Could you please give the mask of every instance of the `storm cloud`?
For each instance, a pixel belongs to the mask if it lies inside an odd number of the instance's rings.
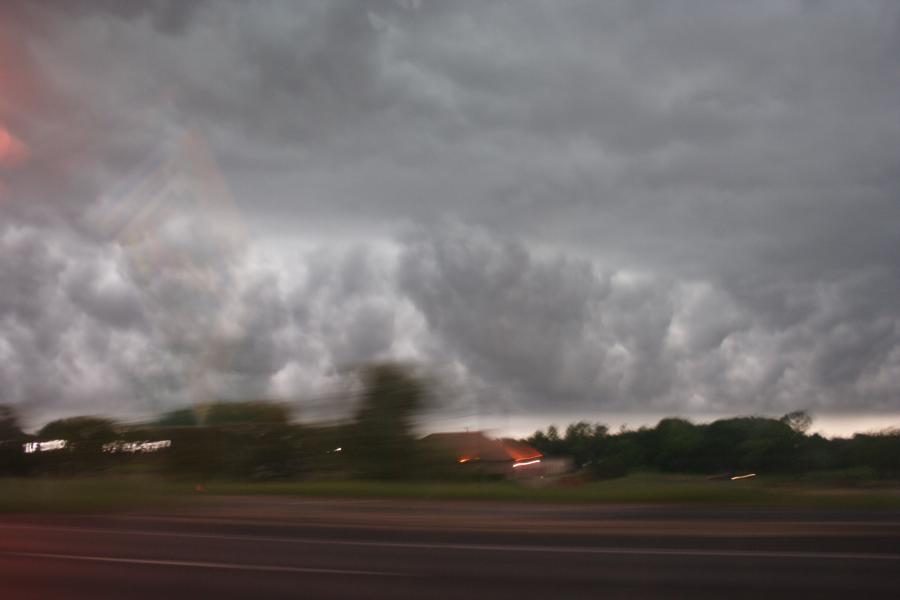
[[[347,369],[370,360],[399,359],[423,363],[445,382],[445,409],[532,414],[649,412],[677,414],[819,412],[874,414],[900,411],[900,71],[900,10],[891,2],[334,2],[79,2],[7,3],[0,12],[0,400],[15,405],[33,422],[68,414],[104,412],[128,418],[211,398],[289,398],[307,415],[333,416],[346,408],[332,392]]]

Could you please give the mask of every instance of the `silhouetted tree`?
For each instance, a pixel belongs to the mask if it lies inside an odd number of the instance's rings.
[[[196,412],[193,408],[184,408],[166,412],[150,425],[157,427],[195,427],[199,425],[199,421],[197,417]]]
[[[45,439],[64,439],[74,444],[86,442],[97,443],[107,442],[115,438],[115,424],[112,420],[93,416],[78,416],[53,421],[43,426],[37,433],[38,437]]]
[[[382,363],[364,367],[360,373],[363,388],[361,402],[350,431],[351,438],[344,446],[344,450],[352,460],[358,474],[367,478],[401,478],[413,475],[417,460],[417,451],[411,425],[412,416],[424,403],[428,395],[428,385],[407,366],[393,363]]]
[[[565,431],[564,443],[572,457],[575,464],[580,467],[591,465],[600,458],[603,448],[604,439],[607,435],[608,429],[605,425],[599,424],[592,425],[584,420],[569,425]]]
[[[545,432],[540,430],[536,431],[532,436],[526,439],[526,442],[546,456],[571,456],[571,451],[564,440],[560,436],[556,425],[550,425]]]
[[[115,422],[105,418],[90,416],[79,416],[52,421],[38,431],[38,437],[44,440],[57,439],[67,440],[68,446],[63,450],[40,454],[33,457],[39,464],[39,469],[68,475],[79,472],[100,470],[110,465],[110,456],[102,452],[103,444],[113,441],[117,435]]]
[[[799,434],[805,434],[811,425],[813,420],[811,416],[804,411],[800,410],[801,411],[795,411],[785,414],[780,420],[787,425],[794,431]]]
[[[285,424],[289,422],[290,416],[289,410],[284,404],[268,401],[244,401],[240,402],[217,402],[200,408],[204,415],[203,424],[209,426],[253,423],[258,424]]]
[[[689,471],[696,470],[702,460],[703,429],[686,420],[677,418],[668,418],[660,421],[656,428],[659,447],[655,460],[656,466],[661,469],[669,471]]]
[[[301,427],[290,424],[290,411],[286,405],[269,401],[232,401],[202,405],[194,409],[182,409],[170,412],[156,422],[158,436],[163,431],[172,441],[172,447],[166,453],[163,464],[167,472],[173,475],[203,479],[213,477],[266,479],[299,474],[304,467],[300,437]]]
[[[21,444],[25,435],[20,427],[16,413],[12,407],[5,405],[0,405],[0,475],[22,475],[26,473],[27,465],[23,456]]]
[[[11,440],[16,440],[22,437],[23,433],[19,425],[18,418],[14,409],[7,405],[0,405],[0,441]]]

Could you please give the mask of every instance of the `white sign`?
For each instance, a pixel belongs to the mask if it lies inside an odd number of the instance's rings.
[[[50,440],[52,441],[40,442],[29,442],[24,444],[24,453],[30,453],[52,451],[63,449],[67,446],[67,440]]]
[[[116,453],[122,452],[127,453],[146,453],[155,452],[167,448],[171,446],[171,440],[160,440],[156,441],[139,441],[133,442],[119,441],[108,443],[103,446],[103,452]]]

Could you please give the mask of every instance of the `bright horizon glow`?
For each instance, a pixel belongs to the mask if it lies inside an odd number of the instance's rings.
[[[780,415],[723,415],[700,414],[696,415],[653,413],[605,413],[600,411],[592,413],[513,415],[490,415],[458,417],[443,417],[438,414],[423,416],[419,421],[417,429],[423,435],[431,433],[454,431],[483,431],[495,438],[508,437],[518,439],[527,438],[538,430],[545,430],[551,425],[555,425],[562,436],[569,424],[581,421],[605,424],[611,433],[616,433],[624,426],[631,430],[643,427],[654,427],[661,419],[669,417],[685,418],[695,424],[704,424],[721,419],[746,416],[760,416],[777,419]],[[848,438],[858,433],[869,433],[900,427],[900,414],[866,415],[819,415],[811,413],[813,420],[807,434],[818,434],[827,438]]]

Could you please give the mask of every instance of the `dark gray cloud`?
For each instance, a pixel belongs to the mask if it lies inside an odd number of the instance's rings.
[[[897,342],[896,311],[889,303],[859,294],[861,290],[897,284],[876,281],[873,273],[835,284],[819,282],[804,310],[793,313],[747,305],[739,295],[705,281],[678,280],[666,275],[622,269],[601,271],[590,262],[536,252],[519,242],[500,239],[486,230],[456,225],[419,231],[405,242],[399,269],[399,283],[425,317],[429,333],[437,337],[441,360],[460,361],[485,383],[489,394],[504,389],[532,412],[551,403],[557,408],[715,412],[750,411],[785,412],[796,406],[854,410],[869,408],[892,409],[893,396],[872,392],[873,380],[895,367]],[[770,311],[781,317],[773,324]]]
[[[0,11],[0,128],[22,144],[15,161],[0,156],[0,401],[16,403],[34,419],[76,412],[140,413],[208,397],[318,397],[352,364],[391,357],[425,361],[448,383],[453,411],[475,401],[486,410],[568,411],[777,412],[798,408],[851,412],[900,410],[900,264],[900,94],[895,60],[900,50],[900,10],[891,2],[636,3],[544,2],[114,2],[7,3]],[[347,407],[311,402],[310,414],[334,415]]]

